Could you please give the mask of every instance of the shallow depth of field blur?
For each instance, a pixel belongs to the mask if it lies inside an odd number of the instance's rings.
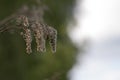
[[[0,80],[67,80],[67,75],[68,71],[72,68],[75,58],[76,49],[71,42],[68,36],[66,28],[67,28],[67,20],[71,18],[72,13],[72,9],[74,5],[75,0],[41,0],[41,5],[43,5],[43,3],[46,7],[46,10],[42,13],[44,14],[43,16],[44,20],[48,25],[53,26],[56,30],[57,28],[58,33],[57,38],[58,36],[57,47],[57,52],[53,54],[50,49],[49,43],[46,44],[47,50],[45,53],[40,52],[42,53],[36,51],[36,45],[34,40],[32,44],[33,53],[29,54],[27,54],[25,48],[26,48],[25,43],[22,37],[17,33],[6,32],[1,34],[0,35]],[[1,21],[17,11],[22,5],[29,5],[30,8],[33,4],[33,6],[37,6],[36,0],[0,0],[0,21]]]
[[[48,41],[46,45],[46,49],[47,49],[45,53],[39,52],[36,51],[36,45],[34,40],[32,44],[33,53],[29,54],[27,54],[25,48],[26,48],[25,43],[22,37],[17,33],[10,32],[0,33],[0,80],[120,80],[120,21],[120,1],[118,0],[40,0],[41,4],[39,5],[45,5],[45,9],[42,13],[43,20],[49,25],[57,29],[58,33],[57,48],[56,53],[53,54],[50,49],[49,43]],[[0,0],[0,21],[1,21],[9,16],[15,12],[23,5],[28,5],[30,8],[32,5],[37,6],[38,6],[37,1],[40,1],[38,0]]]
[[[120,80],[120,0],[77,0],[76,2],[76,6],[74,10],[74,17],[76,21],[76,26],[74,25],[70,25],[72,28],[72,26],[75,28],[69,29],[68,27],[69,34],[74,44],[78,47],[80,51],[76,58],[76,63],[72,69],[70,71],[69,75],[69,80]],[[81,52],[81,46],[84,46],[84,48],[83,52]]]

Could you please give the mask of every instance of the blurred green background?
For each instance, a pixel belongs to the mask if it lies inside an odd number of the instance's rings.
[[[52,54],[50,47],[47,42],[47,51],[44,53],[42,53],[36,52],[36,48],[34,42],[32,48],[33,49],[33,53],[29,55],[27,54],[25,48],[26,48],[25,43],[22,37],[17,33],[11,34],[8,32],[1,34],[0,35],[0,80],[67,80],[67,74],[68,72],[72,67],[74,63],[75,59],[76,48],[74,47],[69,38],[66,30],[67,24],[66,24],[68,19],[72,19],[72,10],[74,6],[75,0],[41,0],[49,9],[50,10],[46,10],[44,16],[44,21],[49,25],[53,26],[58,32],[57,51],[55,54]],[[0,0],[0,20],[2,20],[13,13],[18,9],[24,4],[36,5],[36,4],[35,0]]]

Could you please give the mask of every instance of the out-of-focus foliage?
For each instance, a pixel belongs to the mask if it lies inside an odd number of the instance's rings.
[[[75,50],[75,49],[72,45],[69,38],[68,37],[66,31],[66,19],[70,17],[71,15],[72,9],[74,5],[74,1],[76,0],[44,0],[42,1],[47,7],[47,8],[44,14],[44,21],[48,24],[52,26],[57,29],[58,33],[57,50],[55,54],[52,54],[51,50],[49,45],[45,45],[47,46],[47,51],[44,53],[40,53],[35,51],[36,49],[35,44],[34,42],[32,48],[34,51],[30,55],[26,54],[25,47],[25,43],[21,36],[18,35],[18,33],[12,33],[8,32],[0,34],[0,80],[67,80],[67,78],[66,76],[68,72],[72,66],[74,62]],[[25,4],[32,5],[39,5],[34,1],[36,0],[0,0],[0,20],[4,19],[5,18],[13,13],[23,5]]]

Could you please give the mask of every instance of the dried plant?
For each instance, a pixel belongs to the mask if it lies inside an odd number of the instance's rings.
[[[42,18],[44,12],[44,8],[42,6],[38,7],[32,6],[32,8],[27,7],[29,6],[24,5],[21,9],[19,9],[16,13],[9,17],[8,17],[2,21],[1,20],[0,27],[0,33],[11,30],[15,30],[19,29],[21,31],[20,34],[21,36],[22,34],[24,41],[25,39],[26,47],[26,51],[28,54],[32,53],[31,45],[32,41],[32,39],[35,39],[37,47],[37,51],[41,52],[45,52],[46,50],[45,41],[48,40],[49,40],[49,41],[51,48],[52,52],[54,53],[56,52],[56,48],[57,34],[57,30],[52,27],[47,25],[43,20],[43,16]]]

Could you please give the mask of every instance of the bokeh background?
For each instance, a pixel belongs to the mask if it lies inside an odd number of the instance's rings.
[[[76,25],[72,25],[73,29],[69,29],[69,34],[72,40],[80,50],[79,54],[77,56],[76,63],[72,69],[69,74],[69,79],[72,80],[120,80],[120,0],[76,0],[76,4],[74,10],[74,17],[76,21]],[[85,43],[86,46],[84,46],[84,52],[81,53],[81,45],[85,42],[87,42],[87,44]]]
[[[52,52],[51,52],[49,44],[47,42],[47,50],[45,53],[41,53],[37,52],[36,51],[35,43],[32,44],[33,53],[29,54],[27,54],[25,48],[26,48],[25,43],[22,37],[17,33],[13,33],[7,32],[0,34],[0,80],[67,80],[67,74],[68,72],[72,67],[75,61],[75,54],[77,49],[73,45],[70,40],[67,33],[66,29],[68,20],[72,19],[72,13],[73,7],[75,3],[75,0],[41,0],[41,5],[44,4],[46,5],[48,9],[44,12],[44,16],[43,17],[45,22],[49,25],[53,26],[58,32],[57,51],[54,55]],[[12,14],[23,5],[37,5],[36,0],[0,0],[0,19],[1,21],[6,18]]]

